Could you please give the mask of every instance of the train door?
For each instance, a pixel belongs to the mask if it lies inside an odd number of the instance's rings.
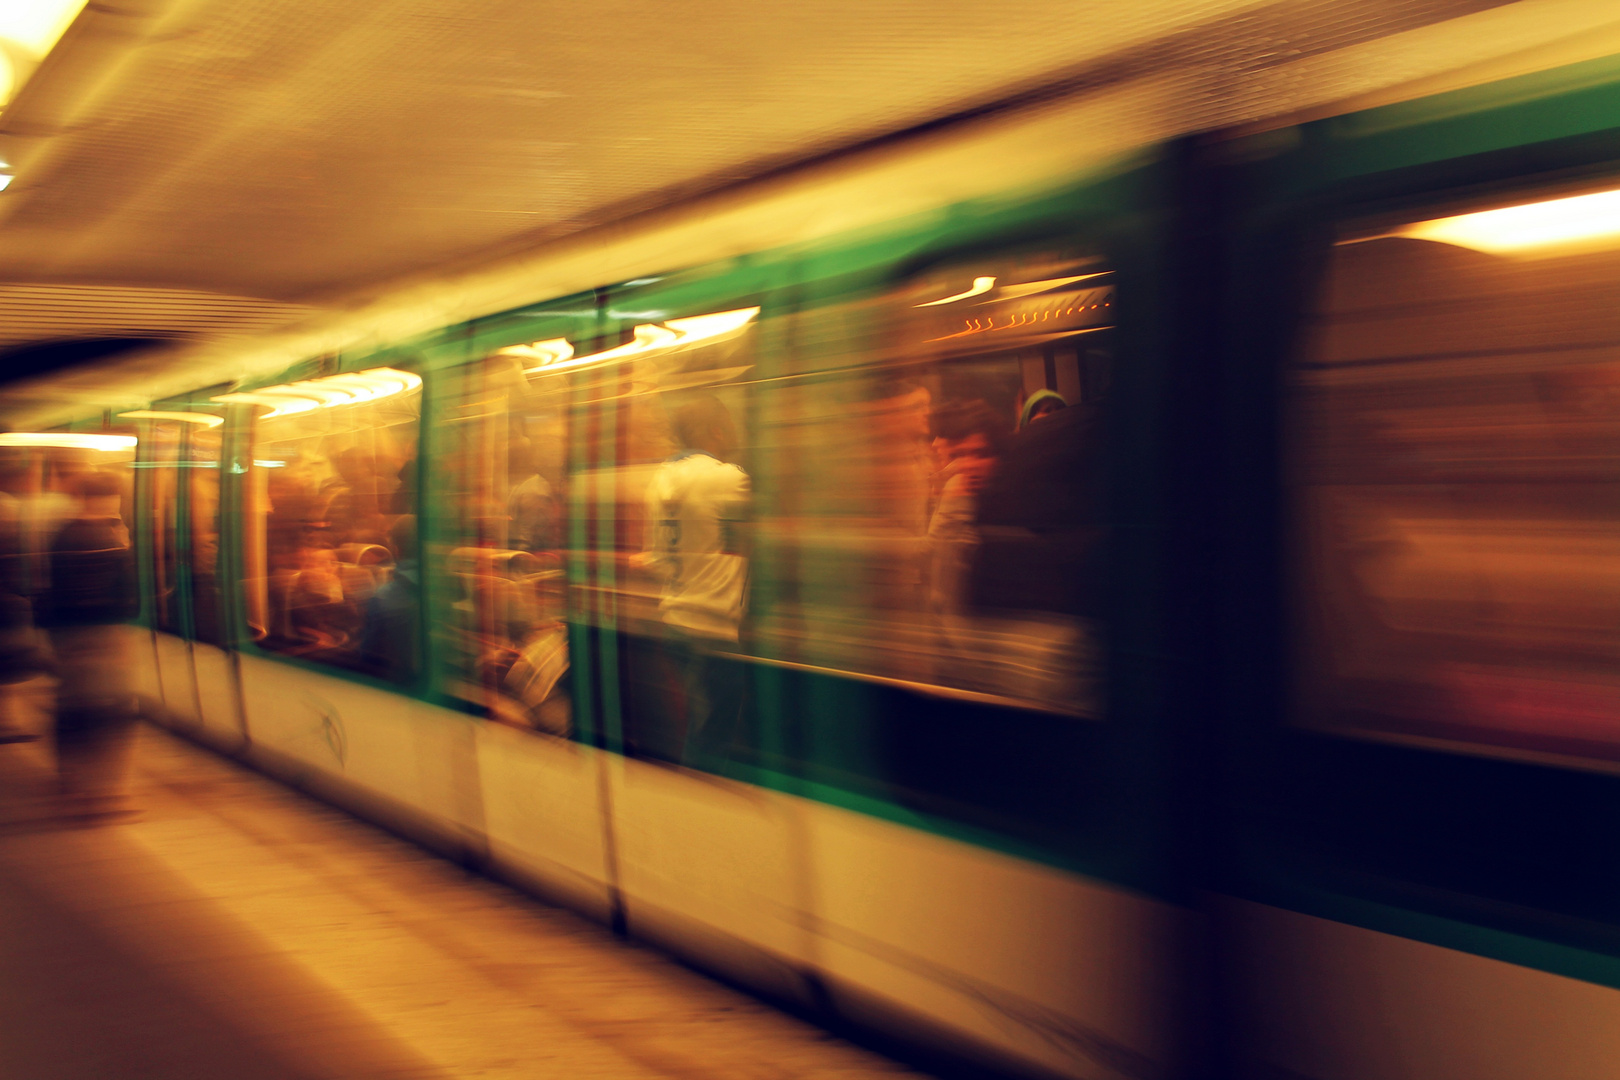
[[[184,460],[189,464],[179,472],[185,488],[183,531],[186,541],[188,632],[200,719],[206,728],[228,736],[243,733],[243,718],[231,644],[228,593],[221,585],[227,578],[222,560],[223,505],[225,466],[222,452],[224,429],[210,414],[196,414],[209,419],[187,424]]]
[[[621,754],[609,763],[619,877],[629,924],[635,932],[680,945],[702,942],[707,958],[789,994],[805,993],[797,974],[809,961],[802,927],[809,910],[793,868],[805,853],[792,806],[749,782],[759,736],[748,700],[753,672],[744,659],[749,591],[759,582],[751,535],[757,441],[751,388],[760,376],[760,352],[773,330],[768,306],[773,273],[745,269],[733,276],[692,275],[625,286],[608,294],[609,331],[591,377],[596,404],[586,445],[592,466],[575,474],[573,502],[591,515],[592,622],[598,627],[603,743]]]
[[[202,720],[187,632],[190,619],[188,593],[183,580],[187,539],[182,523],[182,502],[186,488],[180,476],[184,470],[186,423],[174,420],[156,419],[148,421],[140,446],[142,454],[141,467],[147,472],[148,520],[147,542],[150,562],[152,613],[157,670],[166,711],[195,723]]]
[[[491,853],[577,905],[607,917],[613,906],[602,758],[597,737],[595,627],[582,617],[590,548],[575,535],[585,524],[569,500],[569,477],[581,467],[574,435],[592,409],[589,390],[579,388],[596,341],[594,298],[586,297],[483,318],[465,326],[454,343],[458,358],[437,375],[429,449],[436,463],[425,535],[435,576],[431,641],[445,695],[485,720],[476,730],[478,782],[482,791],[484,833]]]
[[[179,408],[154,410],[141,417],[146,426],[141,465],[147,475],[148,523],[146,539],[156,660],[164,707],[179,718],[233,736],[241,732],[239,697],[229,655],[220,561],[222,419],[211,413]]]

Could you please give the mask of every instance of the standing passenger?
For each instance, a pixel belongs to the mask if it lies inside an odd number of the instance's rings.
[[[673,432],[682,450],[662,464],[647,489],[648,547],[645,558],[662,580],[660,615],[666,631],[666,658],[679,669],[678,683],[682,704],[675,724],[652,749],[656,756],[669,757],[699,767],[714,768],[723,760],[736,734],[742,703],[741,670],[714,655],[718,649],[736,648],[747,588],[747,559],[740,551],[738,533],[749,502],[749,478],[741,468],[725,460],[735,450],[736,432],[728,410],[714,395],[704,394],[679,407],[672,418]]]
[[[116,474],[91,471],[76,478],[77,513],[58,531],[47,552],[47,584],[39,599],[39,624],[49,630],[59,678],[55,735],[60,787],[66,813],[87,819],[122,813],[121,775],[134,722],[133,693],[128,682],[129,660],[121,625],[136,613],[135,571],[128,533],[120,512],[122,484]]]

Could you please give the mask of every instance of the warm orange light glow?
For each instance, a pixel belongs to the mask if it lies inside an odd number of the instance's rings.
[[[376,400],[420,387],[421,377],[411,373],[384,367],[261,388],[250,392],[241,392],[214,396],[211,400],[220,402],[265,405],[271,409],[259,418],[266,419],[312,411],[318,408],[342,406]]]
[[[706,341],[713,341],[740,330],[757,317],[760,310],[758,306],[670,320],[662,324],[640,324],[633,329],[634,339],[624,345],[563,362],[552,362],[524,370],[526,374],[549,374],[676,347],[683,347]],[[564,345],[568,345],[564,339],[554,339]],[[548,345],[554,342],[543,342],[536,345]]]
[[[204,413],[152,410],[139,410],[117,414],[122,418],[176,421],[203,425],[210,428],[219,426],[224,423],[223,417]]]
[[[1419,222],[1399,230],[1398,235],[1454,245],[1493,254],[1554,254],[1558,251],[1583,246],[1610,246],[1620,241],[1620,189],[1544,201]]]
[[[1003,286],[1000,295],[984,303],[997,303],[1027,296],[1081,281],[1110,275],[1113,271],[1101,271],[1080,275],[1050,279],[1014,285]]]
[[[997,279],[993,276],[975,277],[971,288],[962,292],[924,303],[915,305],[917,307],[927,307],[947,304],[982,294],[994,287]]]
[[[24,433],[15,432],[0,434],[0,446],[21,447],[44,447],[86,449],[111,452],[133,448],[137,443],[136,436],[66,432],[44,433]]]
[[[515,345],[498,350],[496,355],[509,355],[529,362],[533,365],[524,369],[526,373],[566,361],[573,357],[574,350],[572,345],[566,338],[555,338],[535,342],[524,345]]]

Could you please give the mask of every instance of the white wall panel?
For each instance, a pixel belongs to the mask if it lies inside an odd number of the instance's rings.
[[[238,694],[228,655],[220,647],[199,642],[192,645],[192,660],[203,727],[211,733],[230,739],[239,738],[242,728],[238,712]]]
[[[1172,1055],[1165,1018],[1167,978],[1176,960],[1172,945],[1182,914],[1174,907],[1100,882],[824,804],[807,803],[816,904],[818,949],[822,967],[835,984],[852,984],[1027,1059],[1076,1077],[1128,1076],[1162,1068]]]
[[[792,864],[804,851],[792,819],[797,807],[771,792],[701,773],[615,757],[609,762],[620,879],[633,932],[639,917],[655,919],[660,910],[707,925],[778,957],[805,961],[805,898],[796,885]]]
[[[479,720],[352,680],[245,653],[239,658],[252,742],[373,793],[414,808],[441,823],[480,835],[483,827],[474,731]]]
[[[187,643],[183,638],[164,632],[155,632],[154,640],[163,693],[163,704],[167,711],[180,719],[194,723],[200,723],[194,673]]]
[[[608,908],[606,853],[599,787],[600,752],[556,737],[518,730],[498,723],[484,723],[477,731],[478,769],[482,784],[484,821],[491,857],[525,877],[534,878],[561,898],[603,917]]]

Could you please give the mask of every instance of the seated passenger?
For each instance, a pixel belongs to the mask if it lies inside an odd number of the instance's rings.
[[[1067,403],[1063,397],[1054,391],[1042,388],[1029,395],[1022,406],[1017,426],[1017,431],[1022,431],[1036,421],[1053,414],[1067,407]]]

